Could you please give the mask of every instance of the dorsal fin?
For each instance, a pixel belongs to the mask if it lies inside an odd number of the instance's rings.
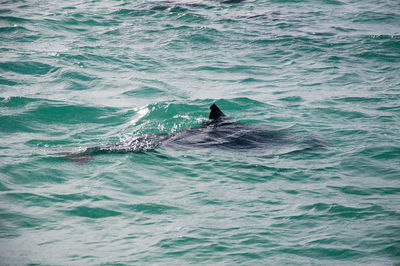
[[[209,119],[214,119],[222,117],[226,117],[225,116],[223,113],[215,103],[210,106],[211,111],[209,115]]]

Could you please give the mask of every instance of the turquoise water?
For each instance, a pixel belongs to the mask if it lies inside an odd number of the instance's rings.
[[[0,1],[0,264],[86,265],[91,264],[185,265],[190,264],[219,265],[310,265],[398,265],[400,261],[400,2],[393,0],[362,0],[176,1]],[[178,150],[161,145],[153,150],[131,153],[96,155],[91,161],[78,163],[67,161],[60,153],[79,151],[92,146],[130,140],[147,133],[171,133],[200,126],[207,118],[210,105],[215,101],[229,118],[244,124],[269,127],[275,133],[296,137],[292,143],[278,143],[255,153],[252,149],[224,150],[214,148]],[[306,149],[303,142],[310,136],[324,141],[325,145],[317,149]]]

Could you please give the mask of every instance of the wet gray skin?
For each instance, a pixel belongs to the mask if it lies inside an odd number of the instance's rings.
[[[298,136],[293,135],[274,129],[263,126],[242,124],[231,121],[219,108],[215,103],[210,106],[209,119],[196,128],[189,128],[176,133],[164,134],[155,134],[151,133],[140,136],[129,141],[102,145],[88,148],[83,151],[76,153],[69,153],[66,157],[68,160],[76,162],[87,162],[95,155],[101,154],[139,152],[151,151],[159,147],[171,148],[175,150],[208,149],[218,149],[234,151],[259,152],[274,149],[278,146],[288,146],[299,141]],[[325,145],[321,139],[313,138],[300,140],[302,147],[300,150],[311,149]],[[297,149],[292,150],[297,152]]]

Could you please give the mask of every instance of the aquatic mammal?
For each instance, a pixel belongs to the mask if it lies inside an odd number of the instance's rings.
[[[102,145],[88,148],[79,152],[67,154],[66,158],[71,161],[80,162],[87,162],[95,155],[100,154],[138,152],[151,151],[161,146],[171,148],[177,150],[185,150],[211,148],[236,151],[263,151],[276,149],[276,146],[288,145],[295,140],[295,137],[284,133],[280,130],[276,130],[263,126],[242,124],[231,121],[220,109],[214,102],[210,107],[209,119],[204,122],[198,127],[185,129],[178,132],[166,134],[155,134],[151,133],[142,135],[127,141]],[[292,145],[291,150],[295,147]]]

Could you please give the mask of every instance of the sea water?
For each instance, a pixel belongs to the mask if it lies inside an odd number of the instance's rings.
[[[0,264],[83,265],[103,264],[172,265],[200,264],[205,265],[397,265],[400,260],[400,2],[395,0],[352,0],[142,1],[107,0],[91,1],[21,1],[5,0],[0,5]],[[176,150],[161,145],[135,153],[95,155],[90,161],[77,163],[66,160],[59,154],[84,150],[88,147],[132,140],[144,134],[173,133],[200,126],[207,119],[210,105],[215,102],[234,122],[271,128],[299,139],[290,145],[272,145],[264,150],[239,149],[222,150],[213,148]],[[327,144],[317,149],[304,149],[303,144],[308,135]]]

